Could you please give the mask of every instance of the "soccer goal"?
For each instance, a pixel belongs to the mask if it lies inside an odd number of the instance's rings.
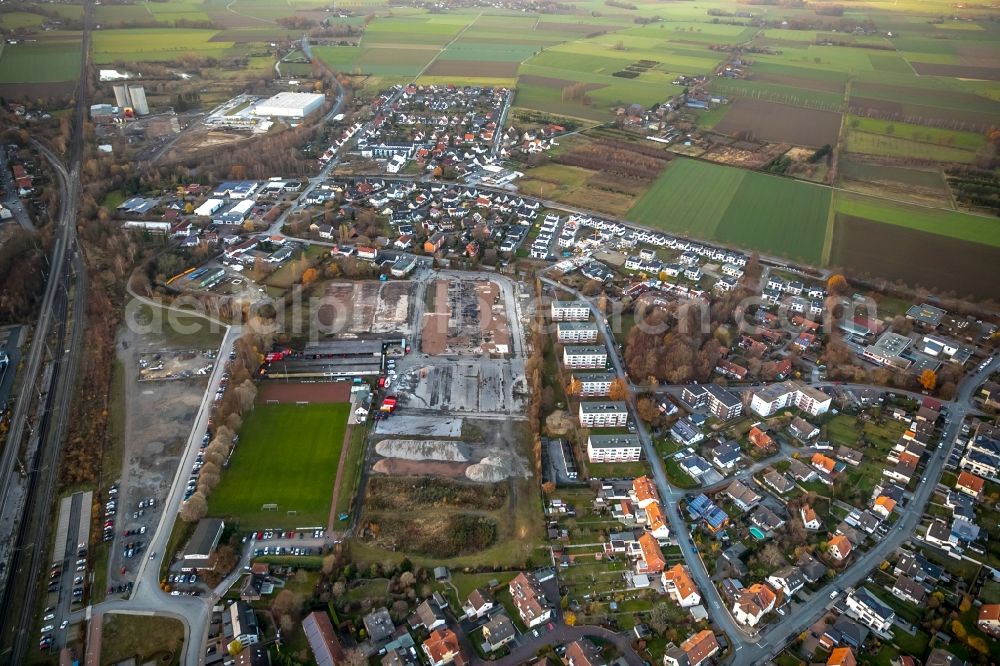
[[[265,512],[270,511],[277,511],[278,507],[278,503],[266,503],[262,505],[261,510]]]

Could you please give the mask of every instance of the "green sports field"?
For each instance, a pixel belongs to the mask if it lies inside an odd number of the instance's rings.
[[[325,526],[328,520],[333,489],[350,407],[348,403],[298,405],[290,404],[258,405],[244,422],[240,440],[219,485],[210,498],[209,509],[211,514],[238,521],[241,529],[282,528]],[[261,511],[263,504],[278,504],[277,511]]]
[[[628,213],[627,218],[645,225],[670,231],[817,264],[821,263],[830,207],[830,189],[775,176],[678,157],[661,175],[649,190]]]

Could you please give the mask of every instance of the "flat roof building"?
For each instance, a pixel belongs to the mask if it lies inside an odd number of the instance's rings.
[[[325,100],[325,95],[314,93],[292,92],[281,92],[255,105],[252,111],[253,115],[260,116],[302,119],[320,108]]]
[[[182,568],[187,570],[194,569],[210,568],[210,559],[218,544],[225,526],[223,520],[216,518],[204,518],[199,522],[184,551],[184,556]]]
[[[641,459],[641,444],[638,437],[634,434],[622,435],[607,435],[593,434],[588,437],[587,451],[589,461],[593,463],[610,462],[635,462]]]

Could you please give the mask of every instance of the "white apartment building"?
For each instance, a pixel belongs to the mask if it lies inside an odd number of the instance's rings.
[[[550,305],[551,313],[551,319],[554,321],[589,321],[591,313],[591,311],[588,303],[580,300],[564,301],[553,300]]]
[[[573,373],[573,377],[581,383],[580,394],[581,397],[591,397],[608,396],[611,384],[616,377],[615,373],[609,371],[607,372],[581,373]]]
[[[567,321],[557,323],[557,338],[560,343],[596,343],[598,338],[598,328],[596,323],[583,321]]]
[[[793,381],[787,381],[781,383],[769,385],[753,392],[750,407],[752,411],[761,416],[766,417],[774,414],[777,410],[788,407],[796,407],[813,416],[817,416],[828,411],[832,402],[832,398],[821,391],[812,387]]]
[[[636,435],[592,435],[588,437],[587,453],[590,463],[615,462],[635,462],[641,459],[641,443]]]
[[[588,346],[568,345],[564,347],[563,362],[566,367],[573,368],[602,368],[606,366],[607,360],[607,351],[605,347],[597,346]]]
[[[625,401],[582,401],[579,408],[579,421],[582,427],[593,428],[602,428],[621,427],[626,425],[628,418],[628,410]]]

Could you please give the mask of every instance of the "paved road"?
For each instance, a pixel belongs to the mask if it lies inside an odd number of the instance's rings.
[[[637,432],[653,471],[654,480],[665,506],[672,530],[687,565],[706,602],[713,621],[727,633],[734,649],[728,661],[738,666],[757,664],[775,654],[795,635],[816,621],[831,602],[829,595],[834,590],[841,591],[856,584],[903,542],[912,536],[943,469],[943,465],[965,417],[978,412],[971,406],[971,398],[976,388],[1000,367],[1000,356],[996,356],[985,368],[961,381],[955,400],[945,403],[950,409],[950,420],[941,437],[948,445],[933,451],[925,471],[903,516],[874,548],[860,557],[833,582],[815,593],[808,601],[799,605],[794,616],[787,616],[758,633],[746,631],[736,623],[713,583],[698,552],[691,541],[687,524],[680,515],[678,503],[684,492],[669,485],[662,464],[643,421],[635,417]],[[543,276],[543,282],[588,303],[603,334],[611,362],[619,377],[628,377],[604,316],[591,301],[581,293]],[[847,384],[840,387],[892,391],[883,387],[858,384]],[[630,407],[635,414],[635,390],[627,396]],[[911,397],[920,398],[925,396],[910,393]]]
[[[858,584],[870,570],[877,566],[914,533],[944,469],[944,464],[965,418],[975,411],[972,407],[971,398],[978,386],[1000,367],[999,355],[987,367],[973,375],[968,376],[959,384],[958,391],[949,415],[950,420],[941,436],[944,446],[934,450],[911,500],[899,520],[876,546],[859,558],[829,585],[816,592],[811,599],[799,606],[794,617],[787,616],[781,621],[766,628],[761,635],[766,642],[763,646],[748,645],[746,651],[738,655],[734,663],[739,665],[756,664],[774,654],[794,636],[815,622],[830,603],[829,595],[834,590],[840,591]]]
[[[5,526],[4,538],[15,538],[16,547],[3,572],[7,577],[0,610],[0,623],[5,629],[3,639],[10,642],[11,653],[3,655],[13,663],[22,663],[27,653],[29,637],[35,638],[31,620],[35,609],[37,588],[47,549],[50,513],[62,444],[67,430],[77,366],[83,339],[87,275],[82,259],[76,247],[75,234],[84,121],[86,76],[89,65],[91,6],[88,2],[84,10],[84,29],[81,46],[83,53],[70,146],[70,169],[66,168],[59,157],[45,146],[33,140],[33,145],[53,167],[60,189],[60,214],[57,221],[48,278],[7,440],[0,464],[0,516],[9,502],[28,500],[17,509],[18,519]],[[51,382],[44,397],[46,408],[34,429],[39,436],[39,445],[28,474],[25,498],[20,495],[20,479],[14,477],[14,461],[19,453],[28,414],[35,395],[43,359],[52,364]]]
[[[629,633],[617,633],[602,627],[588,626],[569,626],[560,622],[554,626],[553,631],[547,631],[544,626],[539,628],[540,637],[526,642],[516,647],[506,656],[495,661],[488,662],[477,657],[473,659],[473,664],[493,664],[497,666],[515,666],[531,662],[540,648],[544,646],[558,646],[587,636],[591,636],[603,639],[615,644],[624,656],[626,662],[632,666],[641,666],[644,662],[631,647],[631,637]]]
[[[232,326],[227,329],[201,404],[162,511],[160,521],[152,535],[137,572],[135,586],[129,599],[110,599],[73,615],[73,622],[82,620],[88,612],[97,615],[112,612],[168,616],[181,620],[185,630],[185,664],[196,665],[204,662],[204,648],[212,604],[218,597],[173,596],[160,589],[160,564],[181,505],[190,469],[193,465],[206,429],[216,390],[220,383],[227,359],[242,331],[240,326]],[[250,560],[248,554],[253,543],[248,541],[248,547],[239,566],[227,580],[231,585],[242,573],[242,566]]]
[[[683,491],[675,488],[668,482],[661,458],[657,452],[645,423],[636,416],[635,392],[630,392],[627,401],[632,412],[644,453],[651,466],[655,483],[670,522],[672,534],[680,549],[693,578],[700,589],[708,611],[716,625],[724,630],[737,650],[742,642],[742,630],[732,617],[713,583],[699,554],[691,539],[688,525],[680,515],[678,503],[683,497]],[[618,376],[628,381],[628,377],[613,336],[604,315],[591,300],[578,291],[570,289],[547,277],[541,277],[544,283],[570,293],[589,304],[601,331],[608,350],[608,355]]]

